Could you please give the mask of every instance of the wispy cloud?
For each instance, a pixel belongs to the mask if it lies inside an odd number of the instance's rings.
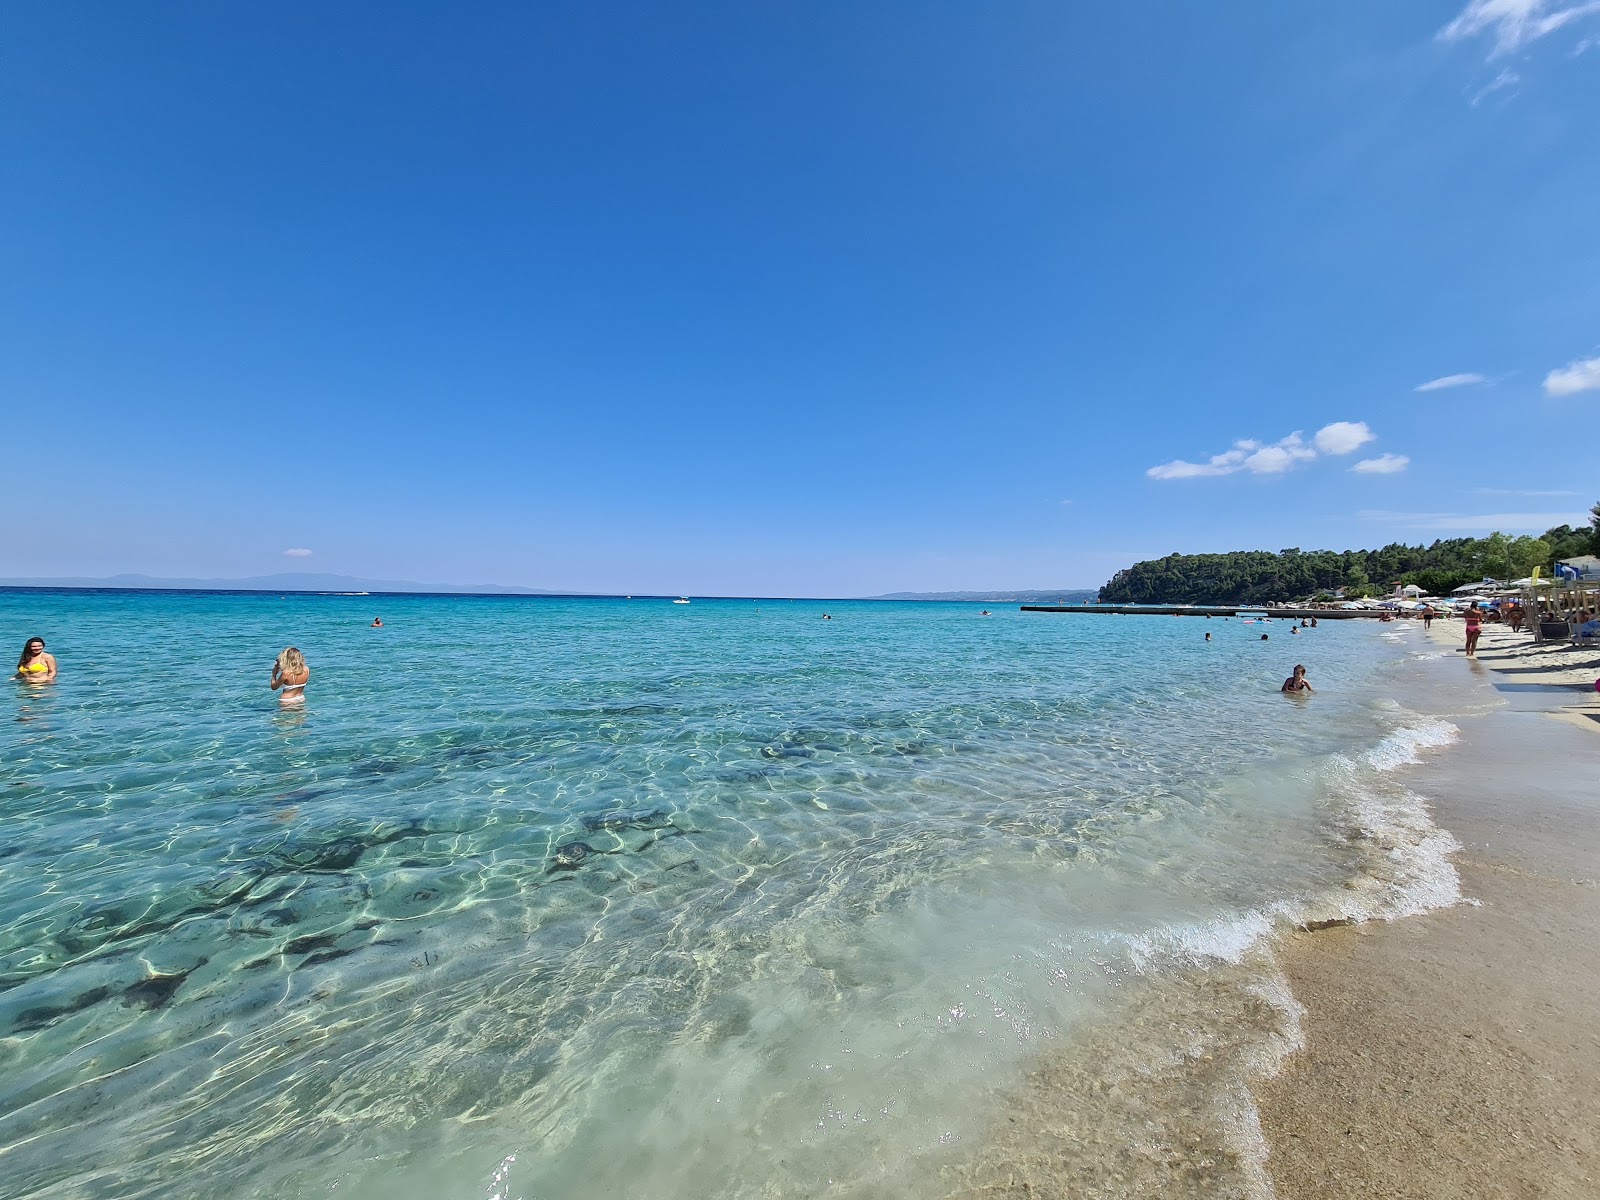
[[[1521,81],[1521,76],[1508,68],[1500,70],[1493,79],[1475,92],[1468,103],[1474,108],[1491,95],[1507,88],[1515,88]],[[1507,102],[1516,94],[1513,90],[1512,96],[1506,97]]]
[[[1376,436],[1365,422],[1346,422],[1342,421],[1329,424],[1318,431],[1314,439],[1316,447],[1322,453],[1335,456],[1351,453],[1363,445],[1374,440]]]
[[[284,556],[295,558],[309,558],[312,554],[312,550],[305,548],[290,548],[282,552]]]
[[[1503,57],[1584,17],[1600,11],[1600,0],[1582,0],[1562,6],[1549,0],[1470,0],[1465,8],[1437,34],[1439,40],[1449,42],[1461,41],[1487,34],[1494,39],[1489,59]]]
[[[1600,389],[1600,356],[1595,358],[1576,360],[1564,368],[1553,370],[1546,376],[1543,386],[1549,396],[1566,396],[1590,390]]]
[[[1222,476],[1245,472],[1261,475],[1283,474],[1301,464],[1314,461],[1320,454],[1339,455],[1350,453],[1376,436],[1364,422],[1334,422],[1317,431],[1310,443],[1299,430],[1271,444],[1252,439],[1237,440],[1231,449],[1201,462],[1177,460],[1149,468],[1146,473],[1149,478],[1163,480]]]
[[[1409,456],[1386,453],[1378,457],[1359,461],[1350,468],[1351,472],[1365,474],[1391,474],[1404,471],[1410,463]]]
[[[1461,373],[1446,376],[1431,380],[1414,388],[1415,392],[1428,392],[1450,388],[1480,384],[1487,382],[1487,378],[1481,374],[1473,373]]]
[[[1572,490],[1541,490],[1507,489],[1481,487],[1470,490],[1475,494],[1484,495],[1498,495],[1532,497],[1574,497],[1582,494]]]
[[[1448,532],[1467,533],[1499,531],[1514,533],[1537,533],[1561,525],[1582,525],[1587,523],[1587,515],[1572,513],[1502,513],[1480,514],[1440,513],[1411,513],[1382,510],[1363,510],[1357,514],[1363,520],[1384,523],[1395,527]]]

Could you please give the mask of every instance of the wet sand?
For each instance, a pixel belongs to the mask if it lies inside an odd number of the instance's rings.
[[[1267,1166],[1280,1200],[1356,1197],[1600,1197],[1600,863],[1600,704],[1580,690],[1588,653],[1533,649],[1503,630],[1484,637],[1478,662],[1443,660],[1438,670],[1479,682],[1519,685],[1492,693],[1506,708],[1461,720],[1462,742],[1414,771],[1414,786],[1433,801],[1436,821],[1462,842],[1456,859],[1465,895],[1478,902],[1403,920],[1297,934],[1279,944],[1279,960],[1302,1004],[1307,1048],[1289,1058],[1278,1077],[1254,1084],[1270,1155]],[[1461,626],[1436,622],[1433,641],[1461,645]]]

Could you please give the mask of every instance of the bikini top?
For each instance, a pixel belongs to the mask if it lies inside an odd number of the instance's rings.
[[[49,669],[48,665],[40,658],[25,664],[19,664],[17,669],[18,673],[47,673]]]

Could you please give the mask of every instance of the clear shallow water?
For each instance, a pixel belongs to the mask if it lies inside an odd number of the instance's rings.
[[[1454,898],[1443,840],[1387,771],[1450,732],[1383,699],[1382,676],[1397,650],[1367,624],[1331,623],[1293,638],[1286,623],[1057,616],[928,604],[0,593],[0,632],[47,637],[64,675],[44,690],[15,684],[0,744],[7,837],[0,859],[0,1196],[473,1196],[930,1195],[984,1185],[1014,1126],[1072,1109],[1085,1160],[1125,1154],[1130,1120],[1201,1147],[1189,1166],[1144,1153],[1118,1178],[1192,1181],[1195,1194],[1224,1194],[1249,1180],[1249,1128],[1238,1128],[1238,1079],[1293,1041],[1293,1013],[1252,950],[1273,922],[1395,912]],[[305,650],[313,673],[304,710],[280,710],[265,687],[273,656],[289,642]],[[1306,703],[1275,692],[1297,660],[1320,690]]]

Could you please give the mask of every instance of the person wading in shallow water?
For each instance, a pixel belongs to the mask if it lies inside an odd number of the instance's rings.
[[[1482,614],[1474,603],[1468,609],[1465,615],[1466,655],[1475,657],[1475,652],[1482,629]]]
[[[47,682],[55,679],[58,672],[57,663],[53,656],[45,651],[45,643],[42,638],[34,637],[27,641],[19,658],[14,677],[29,682]]]
[[[297,648],[288,647],[276,658],[269,686],[275,691],[281,690],[279,701],[282,706],[295,706],[305,704],[304,688],[309,679],[309,669],[302,654]]]
[[[1313,693],[1314,690],[1306,679],[1306,668],[1302,665],[1297,664],[1293,670],[1292,676],[1284,681],[1281,690],[1285,693]]]

